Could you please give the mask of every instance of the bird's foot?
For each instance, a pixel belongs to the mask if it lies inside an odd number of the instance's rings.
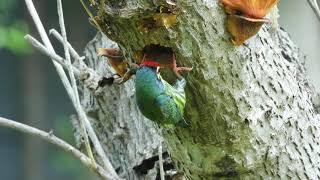
[[[175,59],[175,54],[173,54],[173,58],[172,67],[174,73],[177,77],[177,78],[181,80],[183,78],[180,73],[181,72],[188,72],[192,70],[194,68],[190,67],[177,67],[176,58]]]
[[[181,80],[183,78],[181,74],[179,73],[184,72],[188,72],[192,70],[194,68],[190,67],[176,67],[176,65],[174,65],[173,70],[174,74],[178,77],[177,78]]]

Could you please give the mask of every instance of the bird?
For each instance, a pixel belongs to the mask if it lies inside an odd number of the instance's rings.
[[[128,61],[126,61],[119,50],[103,48],[98,49],[98,55],[108,57],[110,63],[120,77],[125,78],[129,71],[130,73],[130,78],[135,73],[135,92],[137,105],[141,113],[147,118],[165,127],[168,127],[177,125],[181,127],[189,127],[189,125],[184,118],[184,112],[186,101],[186,96],[185,92],[186,80],[180,74],[181,71],[191,71],[193,68],[185,67],[177,67],[175,53],[169,48],[163,47],[156,45],[151,45],[143,48],[143,55],[140,61],[140,64],[131,63],[131,67]],[[176,82],[173,86],[163,79],[160,73],[160,68],[169,68],[173,70],[177,78]],[[102,85],[110,83],[110,78],[104,78],[99,85]],[[128,80],[127,77],[124,81]]]
[[[174,86],[171,85],[161,77],[159,70],[160,68],[160,63],[155,61],[149,60],[144,60],[136,71],[135,78],[135,87],[136,101],[139,109],[144,116],[149,119],[161,125],[168,126],[177,125],[185,128],[189,126],[184,118],[184,110],[186,102],[186,97],[184,89],[186,85],[186,80],[183,78],[178,78]]]
[[[231,34],[233,38],[232,39],[233,44],[237,46],[241,45],[248,39],[258,33],[264,23],[270,22],[270,19],[264,18],[271,8],[277,4],[278,0],[218,0],[224,7],[227,14],[227,24],[226,22],[227,29]]]

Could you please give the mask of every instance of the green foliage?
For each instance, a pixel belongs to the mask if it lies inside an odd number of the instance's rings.
[[[0,38],[1,36],[0,43],[0,48],[4,48],[8,49],[14,53],[20,55],[22,55],[27,54],[31,52],[31,48],[29,44],[25,41],[24,36],[27,32],[28,32],[27,27],[25,22],[18,21],[20,22],[17,22],[11,26],[1,26],[0,24]]]
[[[29,44],[25,41],[24,36],[28,31],[27,27],[26,22],[16,18],[16,15],[12,14],[13,9],[17,8],[17,1],[13,0],[1,0],[0,3],[0,49],[3,48],[10,50],[13,53],[19,55],[23,55],[27,54],[31,52],[31,48]]]

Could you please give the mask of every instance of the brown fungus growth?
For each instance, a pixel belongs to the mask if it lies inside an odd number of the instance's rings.
[[[232,41],[234,45],[238,46],[244,43],[248,39],[253,36],[259,31],[261,27],[265,22],[269,22],[269,20],[265,18],[266,15],[275,4],[277,4],[278,0],[218,0],[223,5],[228,16],[227,19],[227,29],[231,34],[233,38]]]
[[[165,27],[166,29],[170,28],[176,24],[178,15],[182,13],[180,9],[176,7],[175,8],[171,8],[163,7],[161,6],[147,18],[145,17],[141,20],[138,26],[139,31],[143,33],[147,33],[151,30],[154,29],[161,27]]]

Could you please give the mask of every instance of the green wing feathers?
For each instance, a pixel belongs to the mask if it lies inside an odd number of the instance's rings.
[[[183,114],[172,97],[166,94],[160,94],[155,100],[156,104],[160,109],[161,114],[164,121],[163,121],[160,123],[167,124],[177,124],[183,127],[188,127],[188,125],[185,120],[183,116]]]
[[[182,80],[177,80],[177,81],[174,86],[172,86],[167,82],[163,80],[162,81],[166,88],[166,93],[167,95],[172,97],[176,105],[179,110],[179,111],[182,115],[184,114],[184,110],[186,102],[186,97],[184,89],[186,84],[186,80],[184,79],[180,79]]]
[[[180,80],[178,80],[174,86],[172,86],[164,80],[161,78],[163,84],[164,84],[165,88],[165,92],[156,98],[156,102],[158,106],[159,105],[161,112],[165,117],[166,121],[165,123],[170,124],[177,124],[183,127],[188,127],[188,125],[185,120],[183,116],[186,102],[186,98],[184,88],[186,84],[186,82],[184,79]]]

